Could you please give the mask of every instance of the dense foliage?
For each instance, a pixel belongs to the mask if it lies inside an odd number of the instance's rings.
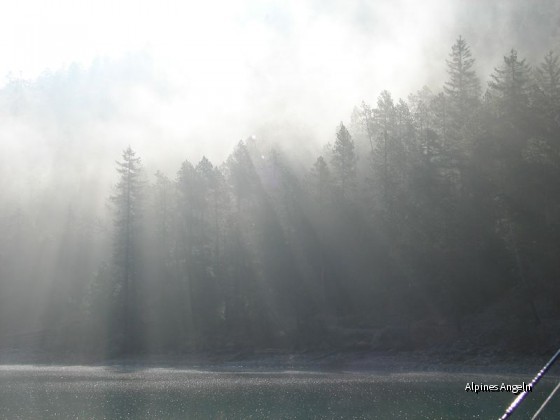
[[[383,90],[375,106],[364,103],[356,107],[348,124],[340,123],[322,154],[307,169],[280,147],[271,150],[253,138],[240,142],[222,165],[215,166],[205,158],[195,164],[186,160],[172,179],[159,171],[151,184],[130,147],[118,164],[118,183],[111,201],[114,214],[113,258],[97,268],[93,279],[76,276],[87,264],[92,241],[74,228],[65,232],[51,299],[45,310],[49,334],[36,346],[90,354],[157,353],[215,349],[268,348],[296,349],[355,348],[413,349],[482,334],[478,345],[496,344],[488,325],[506,329],[496,336],[507,347],[516,334],[533,339],[527,331],[537,331],[546,345],[552,343],[550,324],[560,320],[560,63],[552,52],[534,70],[512,50],[498,63],[485,90],[474,70],[474,60],[466,41],[460,37],[453,46],[447,64],[449,77],[439,93],[426,87],[402,101]],[[5,229],[2,262],[1,334],[13,341],[17,310],[24,298],[8,301],[11,286],[27,281],[28,264],[11,264],[11,256],[39,246],[18,220]],[[61,286],[56,288],[57,280],[72,277]]]

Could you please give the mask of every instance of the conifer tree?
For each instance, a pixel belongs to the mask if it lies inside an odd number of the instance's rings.
[[[322,156],[319,156],[313,166],[311,172],[312,180],[313,178],[314,189],[313,193],[316,195],[318,203],[321,206],[326,203],[329,195],[330,188],[331,176],[330,171],[327,164],[325,160]]]
[[[356,165],[357,159],[355,153],[353,141],[350,134],[342,122],[336,135],[336,140],[333,146],[332,154],[332,163],[338,185],[340,187],[343,197],[347,198],[351,190],[354,186],[356,175]]]
[[[492,91],[493,96],[497,99],[502,115],[507,115],[513,118],[522,117],[527,109],[531,79],[530,76],[530,68],[525,59],[519,60],[517,55],[517,51],[512,49],[509,56],[504,56],[504,63],[499,67],[495,68],[494,74],[491,75],[492,80],[489,82],[489,86]]]
[[[384,90],[380,95],[377,102],[377,108],[374,109],[374,123],[377,140],[376,148],[374,152],[374,162],[381,170],[381,180],[383,201],[387,207],[389,200],[390,166],[391,166],[392,154],[395,148],[394,141],[395,143],[396,109],[391,95],[388,91]]]
[[[478,104],[480,93],[480,82],[473,68],[475,60],[472,57],[469,46],[464,39],[460,36],[452,47],[450,58],[446,60],[449,79],[444,86],[445,95],[449,98],[450,106],[450,114],[457,128],[462,127],[468,120],[474,108]]]
[[[557,96],[560,95],[560,70],[559,57],[554,52],[550,51],[544,58],[544,60],[536,70],[537,76],[537,81],[540,88],[547,93],[553,96]]]
[[[118,312],[121,325],[118,334],[123,341],[119,343],[120,349],[123,353],[127,354],[137,350],[140,343],[140,315],[138,306],[139,288],[139,274],[140,219],[142,212],[142,204],[144,184],[142,177],[142,169],[141,160],[129,146],[122,154],[122,161],[117,162],[117,171],[120,175],[120,179],[116,186],[116,193],[110,198],[114,205],[115,217],[115,229],[114,258],[117,280]]]
[[[178,282],[178,289],[183,301],[181,309],[181,314],[183,329],[182,333],[192,340],[197,339],[196,334],[196,324],[195,315],[193,311],[193,302],[195,298],[195,293],[194,286],[195,280],[194,269],[196,220],[196,211],[198,199],[198,187],[197,176],[194,166],[186,159],[182,164],[177,176],[177,181],[178,221],[178,244],[177,248]]]
[[[535,72],[537,88],[536,92],[535,105],[539,114],[546,115],[549,119],[553,121],[558,119],[560,122],[560,68],[559,57],[551,51],[544,58],[544,60],[536,70]]]

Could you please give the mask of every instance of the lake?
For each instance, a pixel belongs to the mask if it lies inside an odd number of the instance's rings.
[[[276,418],[280,419],[347,418],[365,419],[374,418],[385,419],[396,418],[409,419],[498,418],[515,396],[507,392],[465,392],[466,383],[513,384],[531,381],[527,376],[490,374],[446,373],[365,373],[288,371],[278,372],[213,372],[163,368],[26,366],[6,365],[0,367],[0,418],[4,419],[122,419],[230,419],[235,418],[251,419]],[[554,378],[545,378],[528,397],[516,418],[528,418],[539,406],[556,384]],[[543,418],[560,418],[560,395],[546,407]]]

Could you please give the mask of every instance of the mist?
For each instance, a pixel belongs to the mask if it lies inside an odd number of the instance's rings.
[[[324,1],[160,2],[62,2],[47,5],[37,1],[16,2],[0,18],[0,74],[5,75],[0,88],[0,320],[0,360],[102,362],[111,358],[204,354],[220,351],[360,351],[457,353],[459,358],[485,351],[496,357],[505,349],[522,355],[544,353],[558,346],[558,189],[558,152],[560,5],[554,1]],[[452,67],[459,50],[465,67]],[[508,336],[513,330],[523,338],[517,342]],[[508,65],[521,75],[509,76]]]
[[[103,162],[114,160],[115,153],[131,143],[146,157],[147,166],[176,168],[183,157],[191,156],[196,160],[204,154],[217,163],[225,159],[235,143],[256,133],[266,141],[305,148],[304,152],[315,151],[331,138],[337,122],[347,120],[354,107],[363,100],[372,104],[384,88],[397,97],[404,97],[426,85],[436,93],[446,78],[445,62],[451,41],[462,35],[469,43],[476,58],[476,69],[484,81],[496,65],[496,59],[514,47],[531,62],[537,62],[558,43],[558,25],[552,12],[555,2],[496,2],[446,1],[348,2],[242,2],[234,6],[212,1],[197,6],[166,2],[121,2],[116,10],[107,1],[92,5],[60,1],[49,7],[29,1],[15,4],[1,23],[4,52],[0,61],[0,74],[4,73],[2,155],[14,156],[18,125],[41,132],[42,141],[26,134],[29,149],[41,149],[41,142],[63,146],[67,140],[86,153],[92,147]],[[42,164],[51,165],[52,146],[43,154]]]

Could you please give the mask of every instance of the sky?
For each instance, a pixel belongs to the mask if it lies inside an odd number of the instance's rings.
[[[24,80],[40,93],[41,100],[22,102],[18,116],[0,109],[0,153],[11,158],[0,158],[0,173],[30,164],[48,181],[62,160],[78,156],[77,166],[93,173],[111,168],[122,149],[130,144],[142,156],[151,174],[161,168],[172,176],[185,158],[196,163],[204,154],[219,165],[238,141],[252,136],[312,155],[325,143],[333,141],[337,124],[349,120],[353,107],[364,101],[373,103],[384,88],[401,98],[427,85],[437,92],[446,79],[445,60],[455,39],[461,34],[470,44],[483,85],[499,59],[515,46],[521,55],[537,61],[548,50],[559,44],[557,3],[552,0],[423,0],[368,1],[300,0],[181,1],[161,0],[84,1],[80,0],[21,0],[5,3],[0,18],[0,85],[6,90],[11,81]],[[110,184],[112,173],[103,182]]]
[[[452,14],[444,2],[375,2],[375,8],[370,7],[372,2],[256,1],[217,2],[139,1],[99,2],[65,1],[44,2],[24,0],[12,3],[12,12],[3,14],[0,24],[0,36],[4,53],[0,59],[0,73],[10,77],[35,78],[47,70],[53,71],[77,63],[87,68],[96,57],[121,58],[131,52],[145,52],[153,61],[154,78],[166,85],[172,95],[154,98],[149,89],[139,90],[130,111],[146,112],[148,108],[164,105],[166,115],[150,115],[152,120],[174,135],[191,136],[220,147],[226,137],[239,140],[264,129],[266,136],[275,136],[264,128],[289,123],[306,130],[309,136],[330,136],[340,120],[348,118],[353,106],[365,99],[373,101],[382,89],[393,89],[397,94],[406,95],[419,79],[427,79],[429,73],[423,48],[438,39],[441,30],[451,24]],[[444,26],[434,26],[432,14],[435,7]],[[219,159],[229,152],[215,150],[209,146],[207,151]],[[323,123],[331,120],[329,128]]]

